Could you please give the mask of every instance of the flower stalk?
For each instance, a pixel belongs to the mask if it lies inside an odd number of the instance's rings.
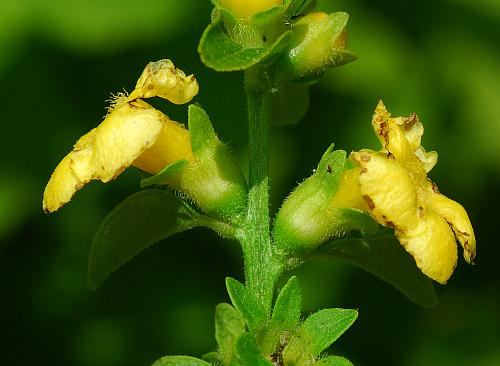
[[[269,179],[268,175],[269,161],[269,141],[271,102],[271,85],[259,75],[265,74],[255,68],[245,71],[245,89],[247,94],[249,133],[249,191],[248,210],[245,224],[240,240],[242,245],[245,263],[245,273],[247,286],[256,296],[263,308],[268,312],[271,306],[274,287],[283,267],[273,256],[271,245],[270,232],[269,203]]]

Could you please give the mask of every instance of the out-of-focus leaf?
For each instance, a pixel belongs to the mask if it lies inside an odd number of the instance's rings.
[[[237,339],[245,332],[245,321],[240,313],[230,305],[222,302],[221,304],[217,305],[215,313],[215,336],[219,349],[220,359],[224,365],[231,365],[234,357],[234,351]]]
[[[165,356],[155,362],[152,366],[211,366],[207,362],[197,358],[186,356]]]
[[[323,309],[313,314],[306,319],[300,329],[297,335],[293,337],[283,351],[283,356],[286,364],[299,364],[303,361],[317,356],[339,338],[352,324],[356,319],[358,314],[356,310],[346,309]]]
[[[303,118],[307,111],[309,106],[309,85],[304,83],[296,83],[287,81],[279,84],[272,95],[272,109],[271,122],[275,125],[288,125],[297,123]]]
[[[89,258],[88,283],[91,288],[96,288],[113,272],[134,256],[153,244],[176,233],[183,231],[193,226],[188,217],[179,212],[183,204],[180,199],[171,193],[161,190],[145,190],[134,194],[129,197],[108,214],[95,235],[92,245]]]
[[[325,257],[339,259],[357,266],[382,279],[391,284],[405,295],[412,301],[419,305],[426,307],[432,307],[437,305],[437,299],[433,285],[431,280],[423,274],[417,267],[413,258],[408,254],[389,230],[382,230],[380,234],[363,238],[354,238],[337,240],[329,242],[321,246],[315,253]]]

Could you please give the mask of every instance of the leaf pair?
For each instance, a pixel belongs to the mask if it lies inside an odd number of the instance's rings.
[[[219,358],[225,366],[237,364],[244,366],[252,366],[256,365],[269,366],[273,364],[268,360],[280,361],[289,366],[309,364],[311,359],[315,359],[351,326],[357,316],[357,311],[345,309],[325,309],[311,315],[304,322],[300,322],[301,296],[299,285],[296,277],[292,277],[282,289],[277,297],[271,317],[267,321],[245,286],[233,279],[227,278],[228,291],[235,308],[227,304],[219,304],[216,310],[216,337],[219,347]],[[318,361],[318,365],[329,365],[331,360],[337,362],[343,359],[336,356],[332,356]],[[248,327],[248,332],[245,332],[245,323]]]

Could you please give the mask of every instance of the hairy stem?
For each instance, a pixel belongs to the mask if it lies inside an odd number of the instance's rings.
[[[261,78],[259,70],[252,69],[245,71],[245,87],[247,95],[249,123],[249,207],[244,230],[241,240],[245,262],[246,285],[255,295],[265,310],[269,312],[271,305],[275,283],[281,273],[283,266],[277,259],[273,257],[270,234],[268,169],[269,165],[269,140],[271,97],[271,86]]]

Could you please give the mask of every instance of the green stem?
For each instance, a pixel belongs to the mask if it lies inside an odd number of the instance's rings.
[[[260,73],[258,69],[245,71],[245,84],[248,105],[249,129],[249,205],[244,232],[241,240],[245,262],[246,285],[255,295],[266,312],[270,311],[275,283],[281,273],[283,267],[279,261],[273,257],[270,234],[268,169],[269,165],[269,140],[271,97],[271,87],[267,82],[259,77]]]

